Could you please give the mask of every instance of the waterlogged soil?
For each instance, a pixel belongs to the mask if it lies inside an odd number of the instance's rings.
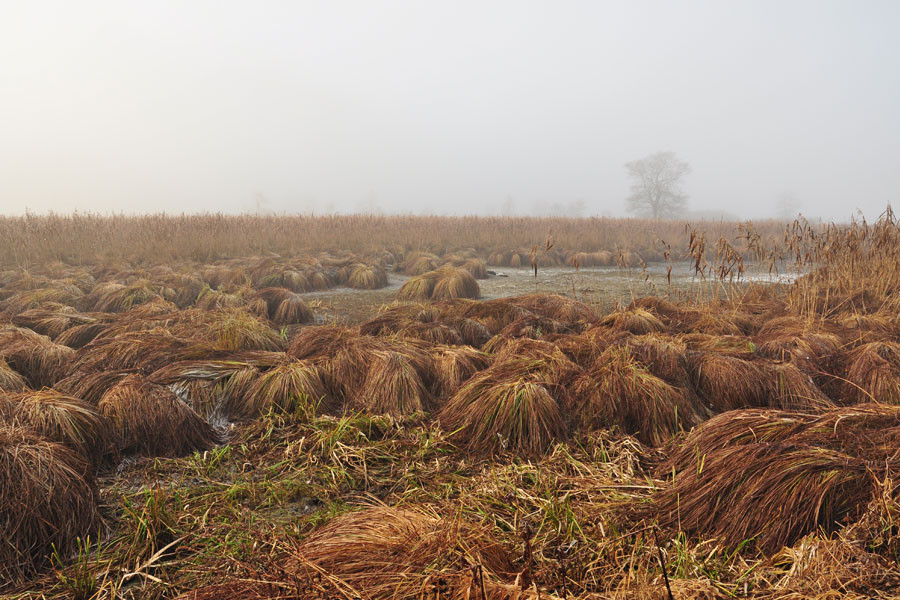
[[[533,270],[525,268],[491,268],[491,276],[479,282],[483,300],[516,296],[533,293],[556,293],[587,303],[601,314],[611,311],[618,305],[626,305],[634,299],[648,295],[677,294],[691,294],[709,290],[712,286],[709,281],[696,276],[688,264],[667,265],[661,263],[648,265],[645,269],[625,269],[617,267],[582,268],[576,271],[573,267],[557,267],[539,268],[536,277]],[[338,288],[324,292],[312,292],[304,295],[313,308],[319,322],[353,324],[367,320],[375,316],[382,307],[396,303],[399,290],[408,277],[392,272],[388,274],[389,286],[376,290],[356,290],[348,288]],[[751,275],[744,279],[767,280],[768,275]]]

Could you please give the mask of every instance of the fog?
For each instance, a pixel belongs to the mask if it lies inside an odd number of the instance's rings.
[[[660,151],[672,151],[693,169],[683,181],[691,214],[761,218],[799,210],[811,217],[842,220],[857,211],[875,218],[900,191],[900,3],[892,1],[624,1],[619,2],[425,1],[119,1],[7,2],[0,4],[0,213],[49,212],[371,212],[429,214],[524,214],[624,215],[629,186],[624,163]]]

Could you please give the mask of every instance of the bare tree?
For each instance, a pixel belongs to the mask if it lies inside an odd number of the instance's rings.
[[[681,179],[692,170],[687,163],[678,159],[673,152],[658,152],[644,158],[626,163],[625,167],[631,179],[631,193],[627,199],[627,208],[629,212],[649,216],[655,219],[677,216],[686,206],[687,197],[681,189]]]

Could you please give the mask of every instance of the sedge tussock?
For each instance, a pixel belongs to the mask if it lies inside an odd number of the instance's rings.
[[[308,323],[314,320],[314,315],[312,310],[299,294],[294,294],[282,300],[271,319],[275,324],[280,326],[301,324]]]
[[[133,373],[134,369],[124,370],[102,370],[96,371],[92,370],[86,371],[76,370],[55,384],[54,389],[65,394],[79,398],[86,401],[92,405],[96,406],[103,394],[114,385],[123,378]]]
[[[409,279],[403,284],[398,292],[398,299],[414,301],[421,301],[431,299],[436,282],[436,277],[427,272],[426,274],[414,276]]]
[[[691,535],[717,538],[729,549],[749,542],[753,548],[769,553],[794,543],[806,534],[819,530],[831,532],[858,515],[873,494],[873,483],[865,461],[842,452],[820,447],[787,443],[753,443],[714,450],[703,455],[702,468],[693,467],[674,473],[674,482],[655,495],[652,509],[658,512],[661,525],[668,529],[679,529]]]
[[[407,354],[390,350],[374,351],[370,356],[365,379],[359,391],[350,397],[351,406],[373,414],[382,414],[399,417],[430,411],[434,402],[428,386],[416,364]]]
[[[21,393],[10,397],[15,404],[14,419],[29,427],[45,438],[66,445],[79,453],[95,465],[101,464],[115,450],[115,435],[109,422],[94,406],[84,400],[46,388],[38,391]]]
[[[22,391],[27,385],[25,380],[20,374],[15,371],[0,357],[0,392],[5,391],[9,391],[13,392]]]
[[[64,375],[75,355],[75,351],[71,348],[51,341],[48,337],[26,329],[8,325],[0,326],[0,357],[10,367],[23,376],[31,387],[36,388],[51,386]]]
[[[689,354],[689,362],[695,388],[699,396],[706,404],[717,412],[722,412],[735,409],[767,406],[771,387],[769,375],[766,370],[754,362],[741,359],[737,357],[710,352],[694,352]]]
[[[299,572],[326,582],[325,594],[352,595],[372,600],[416,600],[441,587],[439,579],[455,580],[473,564],[481,565],[487,585],[509,576],[513,569],[509,555],[501,545],[493,539],[485,528],[465,522],[460,517],[439,515],[424,508],[399,508],[376,506],[346,513],[323,526],[297,545],[295,555]],[[459,596],[450,591],[452,599]]]
[[[530,294],[508,299],[510,303],[523,308],[539,316],[562,322],[573,326],[580,323],[591,325],[598,323],[599,319],[593,310],[587,305],[583,303],[558,294]]]
[[[274,351],[283,350],[285,343],[279,332],[273,329],[263,320],[254,316],[250,312],[238,309],[218,311],[214,313],[213,319],[206,327],[203,333],[204,339],[222,350],[229,351],[255,350]]]
[[[888,404],[900,404],[900,343],[884,341],[864,344],[850,351],[846,358],[847,367],[846,378],[843,387],[843,399],[847,402],[862,402],[873,401]]]
[[[352,266],[348,278],[348,282],[349,286],[355,289],[370,290],[378,289],[388,285],[387,275],[383,269],[377,266],[372,266],[358,263]]]
[[[683,389],[673,386],[653,374],[637,360],[627,347],[612,347],[599,356],[593,367],[587,370],[574,381],[571,387],[576,423],[583,428],[590,430],[616,427],[623,432],[634,436],[644,443],[659,446],[678,432],[688,430],[705,419],[708,413],[695,398]]]
[[[429,348],[429,352],[434,362],[437,382],[438,396],[445,398],[452,394],[464,383],[477,373],[487,368],[490,361],[489,355],[469,346],[454,346],[436,345]]]
[[[294,413],[298,412],[311,413],[325,409],[328,401],[328,394],[320,370],[316,366],[300,361],[292,361],[268,370],[256,376],[243,398],[239,398],[234,394],[229,394],[229,398],[234,398],[224,408],[226,414],[233,417],[246,418],[260,415],[270,411],[281,413]],[[242,400],[243,406],[237,404]],[[238,385],[237,381],[232,385]]]
[[[49,565],[54,547],[62,556],[68,556],[75,548],[77,539],[100,533],[102,523],[98,507],[98,496],[90,465],[86,459],[73,450],[61,444],[42,439],[28,429],[20,426],[0,424],[0,532],[3,542],[0,546],[0,590],[29,576]]]
[[[537,456],[545,452],[553,441],[565,438],[566,426],[562,407],[553,393],[562,394],[559,386],[542,379],[531,370],[507,364],[505,372],[492,368],[475,376],[463,385],[447,402],[440,412],[439,419],[443,429],[454,432],[452,438],[471,451],[488,455],[500,452]]]
[[[480,289],[476,280],[469,271],[461,268],[448,267],[444,267],[437,271],[437,278],[431,294],[431,299],[436,300],[443,300],[461,298],[468,298],[472,299],[480,297]]]
[[[213,428],[171,390],[151,382],[139,375],[130,375],[105,392],[98,405],[99,411],[109,419],[122,441],[124,453],[133,453],[153,457],[183,456],[192,452],[205,450],[220,442],[219,437]]]
[[[658,317],[648,310],[641,308],[635,308],[628,310],[623,310],[614,312],[607,315],[601,319],[600,324],[616,330],[623,331],[638,335],[657,332],[662,332],[666,331],[666,326]]]

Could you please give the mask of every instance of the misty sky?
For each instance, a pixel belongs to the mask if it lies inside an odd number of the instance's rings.
[[[508,1],[171,1],[53,2],[0,0],[0,213],[56,212],[240,212],[261,209],[282,212],[381,210],[388,212],[452,214],[533,214],[584,203],[584,214],[623,215],[628,185],[623,163],[660,150],[673,151],[694,168],[685,182],[690,208],[754,217],[773,215],[780,196],[792,193],[806,215],[844,219],[859,207],[867,217],[877,216],[889,202],[900,203],[900,1],[826,1]]]

